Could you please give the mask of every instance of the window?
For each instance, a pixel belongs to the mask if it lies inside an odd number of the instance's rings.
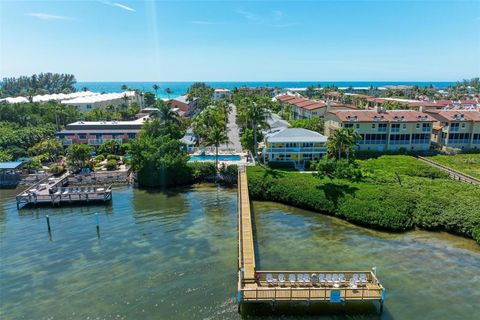
[[[406,128],[406,124],[402,124],[404,125],[402,127],[404,131]]]
[[[364,139],[364,144],[385,144],[387,140],[387,135],[385,134],[365,134]]]
[[[356,129],[359,129],[360,128],[360,124],[356,124]]]
[[[449,142],[452,143],[469,143],[470,139],[470,134],[468,133],[450,133],[448,136]]]
[[[459,125],[461,124],[457,123],[451,123],[450,127],[450,131],[458,131],[459,129]]]
[[[399,132],[400,126],[400,124],[391,124],[391,132]]]
[[[86,134],[79,134],[78,136],[80,140],[85,140],[86,138]]]
[[[416,129],[419,129],[420,128],[420,124],[418,122],[416,125]]]
[[[466,125],[464,124],[466,123],[462,123],[461,126],[462,129],[464,129]]]
[[[387,128],[387,124],[386,123],[382,123],[378,125],[378,131],[381,132],[386,132]]]
[[[136,138],[136,134],[134,133],[128,133],[128,137],[129,139],[133,139]]]
[[[431,123],[423,123],[422,126],[422,131],[425,132],[430,132],[431,130]]]
[[[372,128],[373,130],[376,126],[376,124],[372,124]]]
[[[430,134],[423,133],[421,134],[413,134],[412,137],[412,144],[425,144],[429,143],[430,139]]]
[[[393,144],[409,144],[410,142],[410,135],[408,134],[392,134],[394,135],[390,135],[390,143]]]
[[[346,123],[342,126],[344,126],[344,128],[353,128],[353,124],[351,123]]]

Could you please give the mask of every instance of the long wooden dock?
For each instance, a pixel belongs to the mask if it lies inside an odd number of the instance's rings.
[[[274,303],[278,301],[287,302],[294,302],[298,301],[338,303],[353,301],[363,301],[367,302],[378,301],[380,305],[380,312],[383,312],[383,304],[385,297],[385,290],[378,280],[374,271],[370,270],[345,271],[321,270],[306,270],[296,271],[286,270],[280,271],[256,270],[255,257],[252,212],[249,197],[247,175],[244,167],[240,167],[238,177],[238,256],[238,287],[237,298],[239,306],[239,312],[241,312],[241,306],[246,303],[263,303],[267,302]]]
[[[105,186],[70,187],[67,186],[69,173],[68,172],[59,177],[55,177],[49,176],[24,190],[16,196],[17,207],[18,209],[23,205],[51,204],[53,206],[59,206],[63,203],[83,202],[85,203],[102,201],[105,202],[112,200],[112,189],[111,185]]]

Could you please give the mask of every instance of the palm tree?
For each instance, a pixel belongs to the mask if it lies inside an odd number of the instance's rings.
[[[258,129],[268,128],[267,118],[270,117],[270,113],[266,105],[266,100],[262,99],[258,100],[258,102],[250,98],[246,98],[242,101],[242,105],[240,106],[240,110],[238,119],[240,123],[247,127],[249,127],[253,130],[254,148],[254,157],[257,157],[257,146],[258,148],[257,133]]]
[[[161,88],[156,84],[155,84],[151,87],[154,89],[155,93],[155,97],[157,97],[157,91]]]
[[[124,83],[121,87],[122,92],[123,91],[127,91],[128,90],[128,86],[125,84]]]
[[[337,160],[341,160],[342,154],[345,154],[348,162],[350,159],[350,155],[354,150],[356,144],[360,137],[358,133],[352,129],[342,128],[336,130],[329,136],[327,144],[328,144],[328,148],[331,154],[337,158]]]
[[[158,116],[158,118],[164,123],[179,123],[179,120],[177,115],[175,111],[169,106],[165,104],[164,104],[159,107]]]
[[[217,125],[212,128],[211,129],[207,135],[205,141],[205,145],[208,146],[215,146],[215,167],[218,172],[218,149],[221,144],[225,144],[229,142],[228,136],[224,127],[224,126]]]
[[[172,92],[174,91],[170,88],[166,88],[165,91],[166,95],[167,93],[168,98],[170,98],[170,94],[174,93]]]
[[[83,87],[81,90],[85,92],[87,92],[89,90],[88,87]]]

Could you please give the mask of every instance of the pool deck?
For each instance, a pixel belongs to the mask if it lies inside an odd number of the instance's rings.
[[[240,167],[238,181],[238,287],[237,298],[240,312],[242,303],[273,303],[277,301],[288,301],[293,302],[297,301],[339,303],[353,301],[362,301],[367,302],[378,301],[380,305],[380,312],[382,312],[385,295],[385,290],[378,280],[374,272],[370,270],[343,271],[323,270],[304,270],[298,271],[285,270],[279,271],[257,270],[255,260],[253,225],[251,205],[249,198],[247,176],[245,167]]]

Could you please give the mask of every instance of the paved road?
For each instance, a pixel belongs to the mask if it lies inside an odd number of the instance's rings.
[[[236,115],[237,113],[235,104],[231,104],[232,108],[231,112],[229,114],[227,128],[228,126],[228,133],[229,143],[225,145],[220,146],[220,150],[231,149],[235,149],[235,152],[241,152],[242,150],[239,134],[239,129],[236,123]]]

